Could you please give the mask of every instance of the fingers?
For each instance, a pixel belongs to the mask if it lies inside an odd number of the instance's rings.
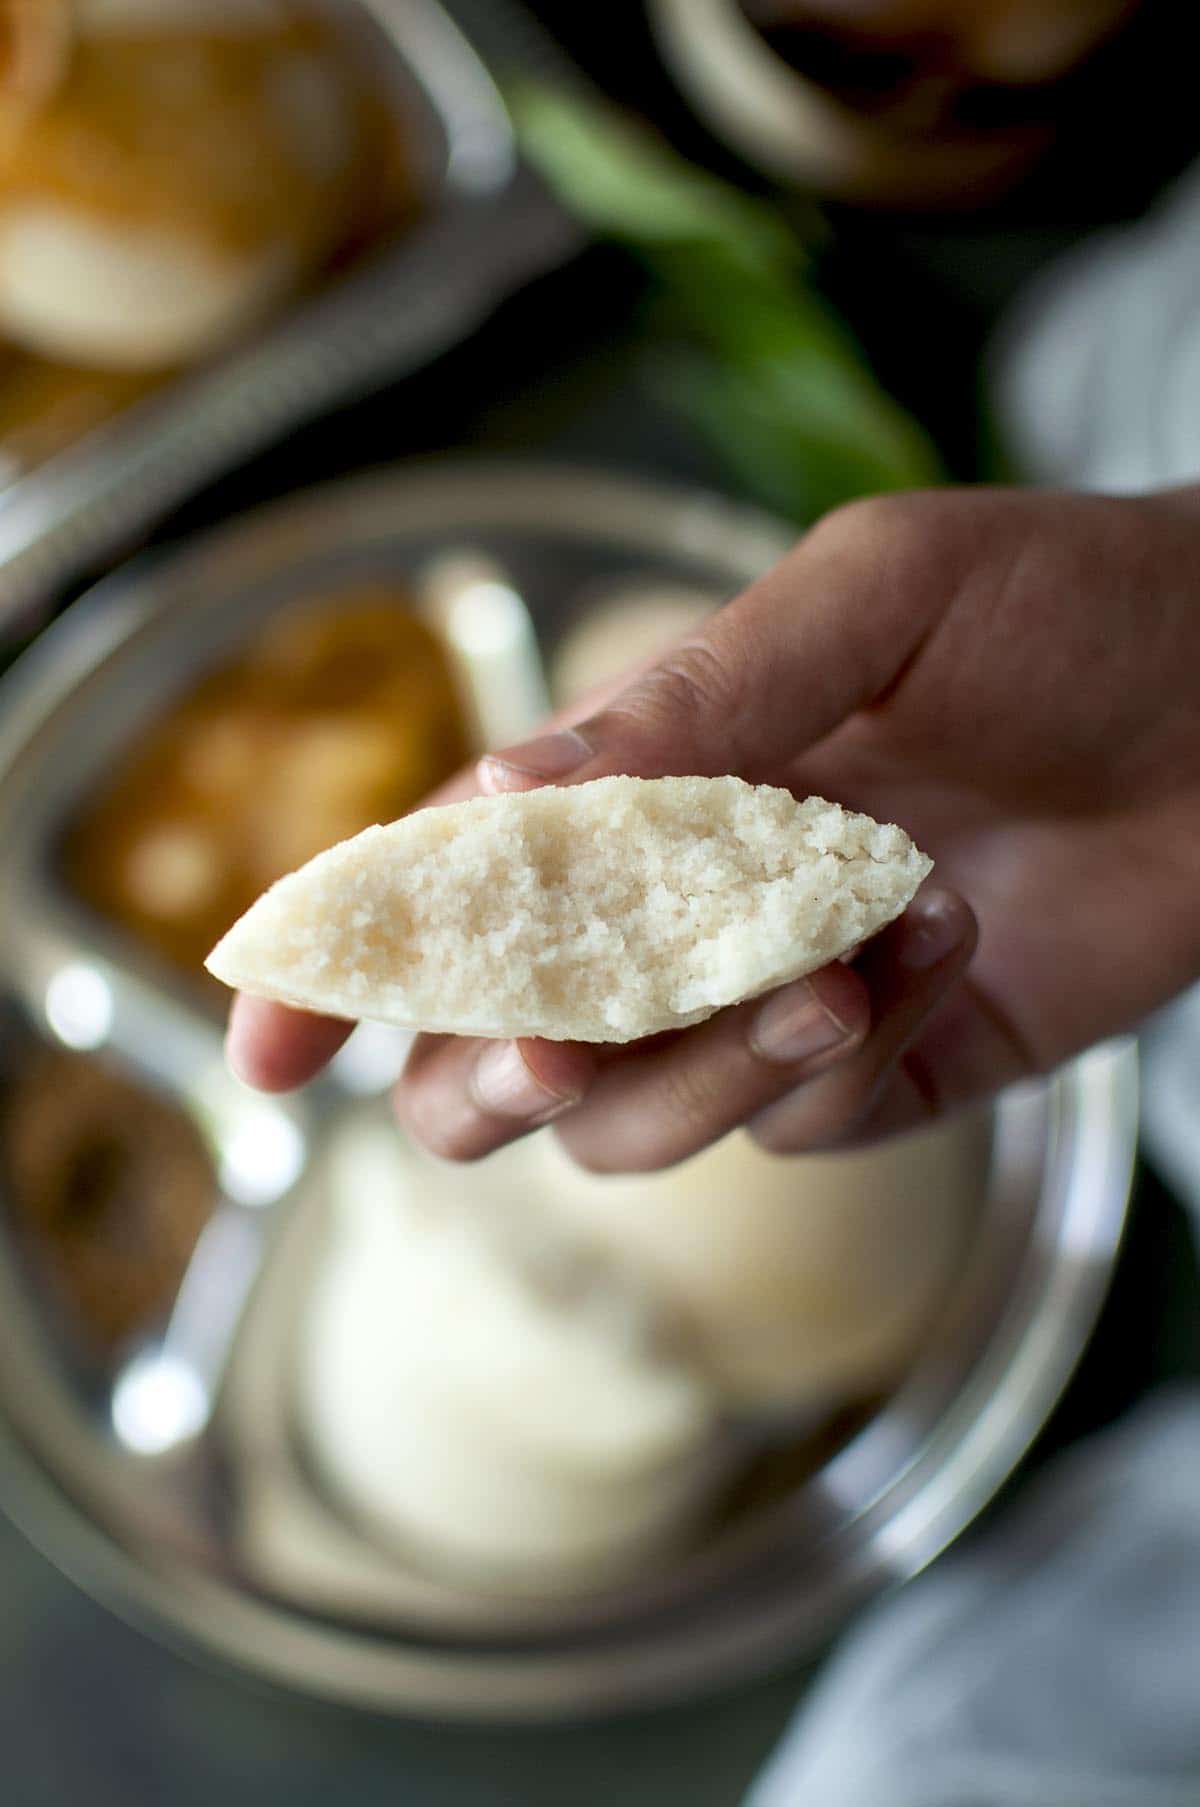
[[[536,1040],[500,1041],[428,1036],[417,1041],[395,1094],[396,1110],[402,1124],[433,1153],[455,1160],[474,1160],[565,1113],[580,1101],[592,1080],[597,1061],[592,1049],[580,1045]]]
[[[686,1158],[747,1120],[763,1144],[786,1153],[838,1140],[871,1111],[899,1057],[921,1025],[963,972],[975,945],[975,919],[958,894],[935,889],[916,901],[906,916],[870,944],[856,969],[834,965],[769,997],[723,1013],[659,1054],[636,1055],[603,1068],[583,1102],[559,1124],[558,1135],[574,1158],[593,1171],[652,1171]],[[916,1114],[928,1117],[933,1107],[919,1095],[904,1098],[907,1122]],[[881,1120],[875,1133],[889,1133]]]
[[[927,1121],[940,1110],[996,1089],[1029,1071],[1028,1058],[997,1015],[967,988],[926,1027],[971,957],[975,919],[956,893],[934,890],[922,894],[903,918],[871,943],[856,969],[836,964],[680,1035],[619,1052],[545,1041],[500,1042],[426,1036],[417,1043],[395,1098],[401,1122],[433,1152],[450,1159],[476,1160],[524,1134],[562,1117],[560,1136],[575,1159],[594,1171],[652,1171],[687,1158],[747,1119],[756,1138],[773,1152],[788,1153],[877,1140]],[[345,1041],[353,1026],[239,994],[233,1003],[227,1048],[230,1064],[242,1079],[266,1091],[284,1091],[312,1079]]]
[[[565,1143],[581,1163],[596,1170],[648,1170],[668,1165],[693,1153],[796,1084],[861,1043],[869,1030],[870,1008],[865,985],[851,969],[835,965],[686,1032],[621,1049],[594,1050],[579,1045],[548,1042],[466,1042],[450,1037],[424,1038],[415,1050],[395,1097],[402,1123],[434,1152],[448,1158],[475,1159],[550,1121],[563,1117]]]
[[[567,1150],[580,1164],[595,1172],[654,1171],[690,1157],[802,1082],[848,1056],[864,1042],[870,1027],[870,1003],[864,982],[852,969],[836,964],[762,998],[728,1010],[680,1036],[665,1048],[637,1049],[602,1066],[585,1098],[563,1121],[558,1132]]]
[[[853,1057],[792,1090],[752,1118],[749,1126],[757,1141],[774,1153],[795,1153],[839,1146],[852,1141],[878,1139],[928,1121],[953,1100],[944,1061],[933,1067],[911,1055],[914,1045],[969,963],[976,944],[977,926],[968,905],[956,892],[934,887],[921,894],[906,914],[872,941],[859,962],[859,971],[871,994],[874,1028]],[[998,1083],[1015,1076],[1007,1070]]]
[[[872,1133],[884,1134],[930,1114],[934,1107],[905,1072],[885,1105],[880,1103],[901,1057],[965,968],[975,945],[975,918],[958,894],[934,889],[918,899],[903,918],[871,943],[856,968],[837,963],[763,998],[749,1001],[677,1036],[617,1050],[539,1041],[485,1042],[431,1036],[418,1043],[395,1098],[402,1123],[432,1151],[448,1159],[474,1160],[553,1120],[570,1155],[594,1172],[654,1171],[684,1160],[747,1120],[762,1143],[781,1152],[834,1144],[877,1113]]]
[[[643,776],[737,772],[750,779],[776,774],[794,757],[885,692],[911,659],[957,585],[957,563],[929,529],[931,496],[877,499],[838,511],[810,533],[778,566],[589,716],[483,759],[479,771],[480,788],[492,792],[527,789],[546,782],[578,782],[617,772]]]
[[[1004,1017],[970,979],[953,988],[919,1031],[881,1085],[867,1113],[822,1147],[865,1146],[926,1124],[967,1105],[984,1101],[1005,1087],[1044,1069]],[[799,1152],[782,1141],[775,1152]]]
[[[634,662],[618,676],[607,680],[552,714],[541,731],[542,735],[570,726],[601,709],[657,664],[655,658],[644,658]],[[438,806],[466,800],[483,792],[493,792],[498,788],[530,788],[526,786],[497,786],[489,781],[493,760],[504,755],[485,754],[443,781],[424,801],[423,807]]]
[[[260,998],[237,993],[232,1003],[226,1041],[226,1057],[234,1073],[248,1084],[267,1092],[283,1092],[302,1085],[316,1075],[349,1037],[354,1024],[306,1013]]]

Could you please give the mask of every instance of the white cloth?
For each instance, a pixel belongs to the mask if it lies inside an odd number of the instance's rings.
[[[1146,221],[1120,232],[1096,236],[1050,267],[1018,302],[996,336],[988,361],[988,390],[1006,447],[1026,481],[1131,494],[1200,477],[1200,164],[1177,182]]]
[[[1007,1515],[861,1621],[828,1666],[744,1807],[1200,1807],[1200,1388],[1150,1400],[1121,1425],[1058,1460]],[[1019,466],[1034,481],[1129,493],[1200,477],[1200,165],[1142,226],[1089,243],[1039,281],[1000,334],[989,363],[997,413]],[[1145,1149],[1200,1223],[1200,986],[1154,1020],[1142,1038]]]
[[[1178,1395],[1146,1405],[1122,1426],[1061,1457],[1002,1522],[871,1613],[833,1660],[768,1769],[752,1790],[745,1807],[1196,1807],[1200,1799],[1200,1397]]]

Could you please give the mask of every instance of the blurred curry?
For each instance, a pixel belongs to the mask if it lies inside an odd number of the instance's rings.
[[[213,1204],[216,1182],[209,1159],[197,1133],[180,1110],[92,1057],[46,1050],[24,1064],[6,1096],[0,1123],[0,1172],[16,1238],[36,1283],[49,1294],[81,1354],[111,1352],[168,1310]]]
[[[441,643],[394,587],[363,584],[273,620],[242,656],[212,673],[146,731],[68,836],[65,859],[72,885],[94,907],[195,975],[212,943],[269,883],[332,843],[407,811],[467,757],[466,733],[452,669]]]

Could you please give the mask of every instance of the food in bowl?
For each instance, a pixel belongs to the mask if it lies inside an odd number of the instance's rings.
[[[0,7],[0,130],[15,130],[23,112],[39,104],[58,84],[69,52],[70,18],[65,0],[5,0]]]
[[[34,1282],[48,1293],[73,1343],[85,1358],[105,1358],[154,1326],[170,1308],[217,1193],[212,1163],[196,1129],[178,1108],[93,1056],[46,1049],[24,1061],[6,1088],[0,1120],[0,1170],[10,1226]]]
[[[525,1153],[532,1189],[545,1200],[555,1226],[597,1257],[621,1261],[668,1312],[727,1409],[758,1414],[825,1414],[843,1404],[885,1394],[911,1363],[964,1261],[984,1190],[989,1138],[981,1121],[963,1118],[873,1149],[798,1157],[771,1156],[740,1131],[673,1169],[651,1174],[595,1175],[575,1167],[553,1134],[537,1138]]]
[[[330,1491],[380,1541],[456,1574],[499,1585],[595,1583],[684,1533],[712,1494],[722,1466],[716,1402],[706,1378],[673,1349],[656,1301],[614,1263],[599,1259],[531,1215],[528,1164],[519,1156],[486,1166],[465,1183],[460,1172],[408,1150],[395,1126],[380,1118],[346,1125],[331,1152],[332,1215],[327,1244],[297,1339],[296,1408],[304,1443]]]
[[[95,381],[99,374],[161,376],[215,352],[269,314],[326,266],[408,212],[413,194],[404,149],[349,24],[295,0],[41,0],[36,33],[15,26],[27,10],[10,2],[13,40],[7,83],[0,79],[0,341],[41,365],[39,381],[23,380],[20,362],[0,384],[0,445],[11,463],[53,450],[124,403],[122,386]]]
[[[42,463],[151,392],[156,385],[155,375],[143,372],[78,369],[28,355],[0,350],[0,487]]]
[[[697,1538],[736,1507],[739,1488],[805,1454],[896,1387],[939,1318],[967,1256],[984,1193],[988,1136],[968,1120],[918,1135],[891,1149],[781,1161],[737,1135],[670,1172],[617,1178],[580,1171],[545,1130],[464,1170],[412,1148],[382,1110],[343,1125],[328,1163],[329,1213],[307,1298],[294,1309],[294,1408],[299,1435],[317,1478],[333,1503],[378,1547],[458,1581],[519,1593],[602,1586]]]
[[[196,975],[215,938],[266,886],[323,848],[411,808],[467,757],[467,735],[459,689],[448,652],[402,585],[369,582],[351,585],[282,610],[240,654],[215,669],[145,729],[68,831],[63,855],[70,884],[87,903],[154,950]]]

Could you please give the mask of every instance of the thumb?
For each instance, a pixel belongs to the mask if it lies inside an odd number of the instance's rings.
[[[617,773],[646,777],[735,773],[751,779],[769,776],[883,693],[910,661],[954,587],[946,560],[935,558],[927,525],[932,496],[878,498],[839,510],[807,535],[781,563],[581,722],[488,755],[479,764],[479,783],[488,792],[523,790],[550,782],[577,782]]]

